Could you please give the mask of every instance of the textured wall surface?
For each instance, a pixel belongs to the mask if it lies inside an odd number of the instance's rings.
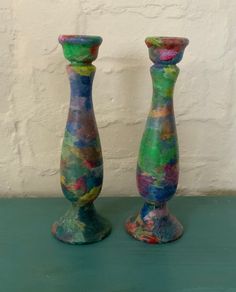
[[[215,0],[211,1],[199,0],[151,0],[70,0],[0,0],[0,173],[0,196],[61,196],[59,181],[59,169],[60,149],[66,120],[69,97],[69,85],[65,69],[66,61],[57,40],[58,34],[100,34],[104,40],[96,62],[97,72],[95,76],[93,92],[95,110],[102,143],[105,166],[103,195],[136,195],[135,171],[138,148],[150,104],[152,89],[149,68],[151,64],[144,41],[145,37],[150,35],[183,36],[190,38],[190,44],[187,48],[183,60],[179,65],[181,72],[177,81],[175,92],[175,109],[180,148],[180,167],[181,173],[178,193],[185,195],[236,192],[236,155],[235,151],[236,137],[236,60],[236,0]]]

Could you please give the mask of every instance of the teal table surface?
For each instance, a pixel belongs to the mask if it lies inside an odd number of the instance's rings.
[[[176,242],[160,245],[149,245],[132,239],[123,228],[124,222],[128,216],[138,210],[142,203],[142,198],[99,198],[96,203],[97,209],[112,222],[113,230],[110,236],[99,243],[79,246],[73,246],[61,243],[52,237],[50,233],[50,227],[54,220],[64,213],[69,205],[65,199],[0,199],[0,292],[25,291],[33,292],[44,291],[70,292],[74,291],[83,292],[123,292],[127,291],[182,292],[236,292],[236,197],[225,196],[215,197],[178,197],[172,200],[169,205],[172,211],[184,225],[185,231],[184,236]]]

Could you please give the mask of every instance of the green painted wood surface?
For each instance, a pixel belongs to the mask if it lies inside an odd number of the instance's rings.
[[[236,292],[236,197],[177,197],[169,204],[172,211],[181,221],[185,228],[185,234],[180,240],[164,245],[149,245],[134,240],[124,232],[123,224],[129,214],[137,210],[141,205],[141,198],[106,198],[98,199],[97,209],[113,223],[113,232],[108,238],[101,242],[95,244],[80,246],[72,246],[64,244],[54,239],[50,233],[50,227],[54,220],[67,209],[68,205],[65,199],[0,199],[0,292],[22,291],[43,292],[51,291],[64,292],[68,291],[89,292],[124,292],[128,291],[181,292]]]

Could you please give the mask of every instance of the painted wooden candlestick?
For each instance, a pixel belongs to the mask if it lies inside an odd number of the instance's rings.
[[[52,225],[52,234],[58,239],[64,242],[72,244],[79,244],[95,242],[100,240],[107,236],[111,231],[111,227],[110,223],[96,212],[93,202],[98,196],[102,188],[103,176],[103,162],[100,141],[93,108],[92,97],[92,84],[96,68],[91,64],[97,57],[99,47],[102,41],[102,37],[96,36],[63,35],[59,37],[59,41],[63,48],[65,58],[70,61],[71,65],[67,65],[67,71],[69,76],[71,91],[69,113],[62,147],[61,160],[61,184],[62,190],[66,198],[71,201],[72,205],[65,215]]]
[[[149,243],[165,243],[178,239],[183,233],[183,228],[181,224],[169,211],[167,207],[167,201],[171,199],[177,189],[179,171],[178,166],[178,145],[173,105],[173,93],[174,87],[179,71],[176,64],[181,61],[185,47],[188,45],[188,40],[184,38],[166,37],[148,37],[145,41],[148,48],[150,58],[154,64],[150,70],[153,83],[153,94],[151,107],[146,124],[146,127],[141,142],[137,166],[137,185],[141,196],[145,199],[145,203],[138,214],[128,219],[126,226],[128,233],[137,239]]]

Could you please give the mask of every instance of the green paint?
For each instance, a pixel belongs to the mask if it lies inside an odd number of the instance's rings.
[[[89,76],[96,71],[96,67],[93,65],[85,65],[87,66],[83,65],[85,66],[79,65],[81,66],[72,65],[73,70],[77,73],[84,76]]]
[[[139,160],[138,162],[140,167],[146,172],[150,173],[155,176],[157,173],[156,168],[166,165],[169,161],[178,158],[178,150],[177,146],[173,147],[173,143],[175,146],[175,141],[176,137],[171,138],[165,142],[165,146],[163,148],[163,142],[160,138],[160,132],[156,131],[156,130],[151,128],[147,128],[143,135],[142,142],[140,146]]]
[[[83,63],[85,59],[92,62],[93,58],[94,59],[92,55],[91,54],[91,46],[89,45],[82,45],[78,46],[78,44],[73,44],[64,42],[62,46],[63,46],[63,50],[65,58],[71,62],[72,64],[77,63]]]
[[[156,47],[160,47],[163,46],[163,43],[161,38],[153,37],[147,37],[145,40],[145,42]]]
[[[163,106],[170,100],[172,100],[173,96],[174,86],[179,73],[179,68],[175,65],[169,65],[160,69],[162,68],[157,68],[153,66],[151,68],[151,72],[153,84],[153,89],[152,106],[154,107],[159,106]]]
[[[165,67],[161,67],[151,66],[151,72],[153,84],[153,91],[151,112],[147,120],[146,127],[141,142],[138,163],[139,167],[145,172],[158,179],[163,177],[163,167],[171,161],[178,160],[178,148],[176,130],[171,119],[173,116],[172,114],[165,117],[150,117],[152,110],[159,110],[168,106],[173,106],[173,93],[175,82],[178,76],[179,70],[176,65],[169,65]],[[163,140],[162,135],[164,131],[165,134],[165,127],[170,127],[171,134],[168,138]],[[157,171],[158,167],[160,171]]]
[[[65,129],[64,140],[63,139],[63,144],[62,148],[67,147],[65,146],[69,146],[74,147],[74,143],[77,141],[76,137],[71,134],[70,132]]]

